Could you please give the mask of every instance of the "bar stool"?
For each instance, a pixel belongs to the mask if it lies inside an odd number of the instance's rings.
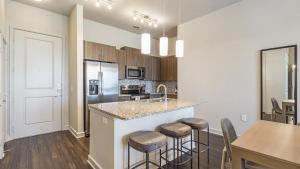
[[[160,163],[159,165],[149,160],[149,153],[150,153],[158,149],[160,149],[160,155],[161,153],[161,148],[166,145],[167,145],[167,137],[164,135],[158,132],[152,131],[139,131],[129,134],[128,149],[128,169],[130,169],[130,147],[134,148],[136,150],[141,152],[146,153],[146,161],[143,162],[132,167],[131,169],[137,168],[138,167],[144,164],[146,164],[146,169],[149,169],[149,165],[150,163],[160,168],[161,168],[161,157],[160,159]]]
[[[181,150],[183,149],[179,146],[183,143],[179,144],[179,140],[183,141],[182,140],[182,139],[188,136],[193,136],[191,134],[192,130],[191,127],[182,123],[181,123],[175,122],[177,123],[170,123],[159,126],[160,132],[168,137],[174,138],[173,139],[173,148],[168,149],[168,147],[167,147],[165,152],[162,153],[160,158],[165,159],[167,168],[169,163],[176,166],[176,168],[179,166],[183,165],[190,161],[191,163],[191,169],[192,167],[192,151],[191,154],[190,154],[184,151]],[[173,156],[174,160],[173,162],[169,161],[168,157],[168,153],[169,151],[173,151]],[[182,158],[182,155],[187,155],[185,160],[179,159],[179,151],[181,155]],[[175,142],[177,139],[177,147],[175,147]],[[166,158],[163,157],[163,154],[166,153]],[[177,153],[177,158],[175,158],[176,156],[176,151]],[[192,147],[192,142],[191,143],[191,149]],[[191,138],[192,141],[192,137]]]
[[[191,127],[192,129],[197,131],[198,139],[196,140],[191,140],[194,142],[198,144],[198,151],[191,150],[193,151],[191,152],[197,153],[198,157],[198,168],[200,168],[200,153],[207,151],[208,165],[209,163],[209,124],[206,120],[197,118],[184,118],[179,121]],[[200,131],[205,130],[203,129],[207,129],[207,143],[204,143],[200,141]],[[205,147],[205,149],[201,151],[200,150],[200,145],[204,145]],[[183,146],[183,148],[189,150],[189,149]],[[184,144],[188,142],[183,143]]]

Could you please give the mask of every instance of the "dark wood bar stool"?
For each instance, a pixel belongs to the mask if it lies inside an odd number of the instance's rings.
[[[195,141],[194,139],[191,141],[196,143],[198,147],[197,151],[192,150],[192,152],[197,153],[198,157],[198,169],[200,168],[200,153],[207,151],[207,155],[208,163],[209,165],[209,124],[206,120],[197,118],[184,118],[179,121],[191,127],[192,129],[197,131],[198,138]],[[204,130],[207,129],[207,143],[204,143],[200,141],[200,131]],[[200,150],[200,145],[206,146],[205,147],[205,149],[201,151]],[[191,149],[185,147],[182,145],[183,148],[189,150]],[[184,144],[188,142],[183,143]],[[192,136],[191,138],[193,138]]]
[[[152,131],[138,131],[131,134],[129,134],[128,149],[128,169],[134,169],[142,165],[146,164],[146,169],[149,169],[149,165],[150,163],[160,168],[161,168],[161,157],[160,160],[160,164],[156,164],[156,163],[149,160],[149,153],[150,153],[156,150],[160,149],[160,157],[161,155],[161,148],[167,145],[167,137],[164,135],[158,132]],[[146,161],[145,161],[130,168],[130,147],[134,148],[136,150],[141,152],[146,153]]]
[[[171,164],[172,166],[176,166],[176,168],[179,166],[181,166],[189,162],[191,162],[191,169],[192,167],[192,152],[190,153],[183,151],[181,145],[182,145],[182,141],[181,143],[178,142],[183,140],[182,139],[192,135],[191,134],[192,130],[190,126],[186,125],[185,124],[176,122],[177,123],[170,123],[159,126],[160,132],[168,137],[173,138],[173,148],[171,148],[169,149],[167,145],[166,150],[166,151],[162,153],[160,158],[164,159],[166,162],[166,166],[168,169],[168,165]],[[173,151],[173,161],[170,161],[168,158],[168,153],[169,151]],[[166,154],[166,158],[162,155],[165,154]],[[182,158],[179,158],[179,154],[180,154]],[[192,141],[191,143],[191,149],[192,147]],[[177,142],[177,147],[176,144],[176,140]],[[183,157],[184,154],[184,159]],[[177,153],[177,157],[176,155]]]

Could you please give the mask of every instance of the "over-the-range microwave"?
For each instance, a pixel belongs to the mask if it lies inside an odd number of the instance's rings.
[[[130,66],[126,66],[126,78],[129,79],[144,79],[145,77],[145,69],[144,67]]]

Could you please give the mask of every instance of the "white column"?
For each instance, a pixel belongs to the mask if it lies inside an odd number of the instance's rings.
[[[70,14],[69,21],[69,81],[70,87],[69,96],[70,100],[69,105],[70,111],[70,115],[69,119],[70,123],[70,128],[73,134],[77,137],[84,137],[83,116],[83,6],[78,4],[73,8]]]

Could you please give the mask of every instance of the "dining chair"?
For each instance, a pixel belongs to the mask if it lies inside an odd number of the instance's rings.
[[[225,118],[221,120],[221,126],[224,140],[225,146],[223,151],[222,160],[221,169],[232,169],[232,162],[231,164],[232,156],[232,148],[231,143],[233,142],[237,139],[237,135],[235,130],[230,120],[226,118]],[[268,169],[268,168],[252,162],[250,161],[246,161],[245,166],[246,169]]]
[[[274,121],[276,121],[277,114],[278,115],[283,115],[283,111],[280,107],[277,100],[275,98],[271,98],[272,108],[273,106],[272,113],[274,116]],[[286,111],[286,115],[285,119],[287,122],[287,118],[292,117],[294,117],[295,114],[294,111]]]

